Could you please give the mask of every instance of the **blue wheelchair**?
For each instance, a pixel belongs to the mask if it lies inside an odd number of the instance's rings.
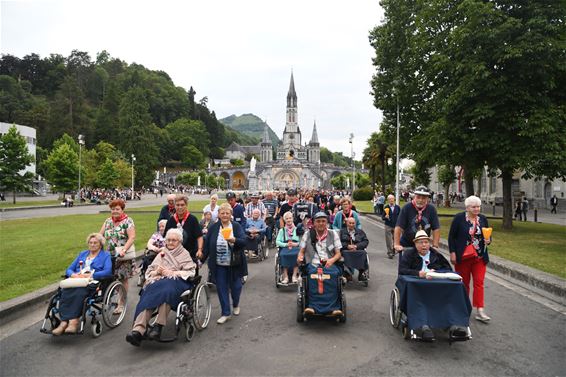
[[[324,262],[316,267],[311,264],[301,264],[299,267],[301,277],[298,282],[297,295],[297,322],[301,323],[307,321],[311,318],[327,318],[334,319],[340,323],[345,323],[347,319],[347,308],[345,292],[345,287],[346,281],[343,275],[343,265],[339,262],[330,268],[326,267]]]

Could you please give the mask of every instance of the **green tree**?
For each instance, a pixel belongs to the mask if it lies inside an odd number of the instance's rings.
[[[116,187],[118,182],[117,181],[119,177],[119,173],[116,168],[113,162],[108,158],[107,158],[105,162],[101,165],[97,172],[97,179],[96,181],[97,187],[110,189]]]
[[[13,191],[13,203],[16,204],[16,192],[22,191],[30,188],[34,175],[30,172],[22,172],[25,168],[34,162],[34,157],[28,151],[25,138],[21,136],[16,127],[12,126],[5,135],[0,135],[0,188]]]
[[[456,174],[453,166],[443,165],[438,170],[438,178],[439,182],[443,185],[444,191],[444,197],[445,203],[443,204],[447,207],[450,207],[450,200],[449,196],[450,186],[456,178]]]
[[[183,153],[182,157],[182,161],[184,165],[194,169],[204,166],[204,156],[195,146],[191,145],[186,145],[188,146],[183,147],[182,151]]]
[[[46,162],[47,170],[47,179],[53,186],[53,191],[64,193],[72,191],[77,188],[78,182],[78,155],[68,144],[64,143],[52,150]]]

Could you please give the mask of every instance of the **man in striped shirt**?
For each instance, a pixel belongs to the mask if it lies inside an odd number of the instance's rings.
[[[277,199],[274,199],[272,192],[269,191],[265,193],[265,196],[262,201],[265,207],[267,212],[266,219],[267,228],[266,235],[269,242],[271,242],[273,228],[275,225],[275,221],[278,215],[279,209],[279,203]]]
[[[259,200],[259,194],[254,192],[251,196],[251,202],[247,204],[245,211],[245,214],[246,218],[252,218],[253,211],[254,209],[258,209],[260,211],[260,215],[261,219],[265,221],[267,211],[265,205],[260,201]]]

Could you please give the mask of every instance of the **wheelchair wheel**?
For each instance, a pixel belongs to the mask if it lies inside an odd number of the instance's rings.
[[[195,327],[189,322],[185,324],[185,339],[189,342],[192,340],[195,334]]]
[[[126,314],[127,302],[127,293],[123,284],[119,281],[114,281],[107,287],[103,300],[103,313],[102,313],[104,324],[110,328],[115,328],[122,322]],[[121,305],[123,305],[122,313],[115,313],[116,308]]]
[[[196,329],[201,330],[207,327],[210,320],[211,312],[211,303],[208,290],[206,284],[199,284],[195,290],[193,304],[193,322]],[[188,329],[190,324],[188,324],[186,329]]]
[[[395,287],[391,292],[389,310],[390,323],[394,328],[398,328],[400,323],[401,316],[401,312],[399,307],[400,305],[400,298],[398,289]]]
[[[280,264],[280,260],[278,252],[275,257],[275,284],[276,288],[280,288],[280,268],[281,270]]]
[[[305,292],[302,285],[302,277],[298,284],[297,305],[296,321],[299,323],[305,322],[306,319],[304,314],[305,304]]]
[[[93,337],[95,338],[99,337],[102,333],[102,323],[98,320],[96,320],[92,322],[91,327],[91,332]]]
[[[342,290],[341,299],[343,316],[339,317],[339,322],[342,323],[346,323],[347,319],[347,303],[346,298],[344,292],[344,290]]]

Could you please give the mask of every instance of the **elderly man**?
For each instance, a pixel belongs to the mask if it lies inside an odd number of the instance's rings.
[[[435,206],[428,203],[430,195],[429,190],[424,186],[420,186],[415,189],[413,200],[402,208],[397,221],[394,232],[394,247],[397,252],[402,252],[404,247],[412,247],[416,233],[420,230],[424,230],[429,237],[432,236],[432,241],[433,247],[438,248],[440,240],[440,225]]]
[[[267,227],[266,232],[267,240],[272,243],[273,228],[275,225],[275,219],[277,218],[279,210],[279,203],[277,199],[274,199],[273,192],[269,191],[265,193],[264,201],[262,201],[266,209],[266,223]]]
[[[171,194],[167,195],[167,204],[162,207],[160,211],[159,217],[157,221],[157,225],[162,220],[169,220],[175,213],[175,194]]]
[[[225,197],[232,208],[232,214],[233,220],[237,222],[245,229],[246,223],[245,210],[242,204],[238,203],[236,195],[234,192],[228,192]]]
[[[260,216],[264,221],[266,216],[267,212],[265,205],[259,200],[260,195],[255,192],[251,194],[251,202],[246,205],[245,212],[245,217],[248,218],[248,219],[252,217],[252,212],[257,208],[260,212]]]
[[[421,278],[427,278],[427,272],[435,272],[433,271],[443,272],[452,271],[450,264],[446,258],[436,250],[430,247],[430,238],[424,230],[419,230],[413,240],[415,247],[411,248],[404,252],[401,258],[399,266],[399,274],[415,276]],[[434,341],[434,334],[429,326],[425,325],[420,330],[423,341]],[[467,332],[466,328],[462,326],[451,326],[450,329],[455,336],[466,336]]]
[[[395,204],[395,195],[388,195],[387,200],[388,200],[388,204],[384,206],[382,216],[381,216],[385,226],[385,238],[387,251],[387,255],[391,260],[395,254],[393,239],[394,241],[394,231],[395,227],[401,208]]]
[[[314,215],[314,228],[304,234],[300,244],[300,250],[297,259],[299,266],[304,261],[308,264],[307,269],[308,276],[316,274],[319,266],[324,266],[324,273],[330,275],[330,279],[324,281],[328,282],[328,288],[338,293],[337,283],[339,284],[337,277],[341,274],[340,268],[334,265],[341,257],[341,245],[339,235],[336,231],[328,228],[328,216],[323,212],[319,212]],[[305,314],[315,314],[315,312],[322,314],[329,314],[335,316],[339,316],[343,314],[340,303],[340,297],[331,297],[328,302],[329,297],[320,295],[309,295],[308,302],[309,306],[305,308]],[[313,281],[309,280],[309,288]]]
[[[252,250],[256,255],[258,251],[258,245],[261,241],[266,231],[266,225],[264,221],[261,217],[260,210],[256,208],[252,212],[251,218],[248,218],[246,222],[245,230],[248,240],[245,250]]]
[[[347,274],[346,278],[351,281],[354,270],[359,270],[358,280],[360,282],[369,280],[365,272],[368,270],[367,254],[366,249],[369,243],[368,239],[364,231],[356,228],[356,222],[354,218],[351,217],[346,220],[346,228],[342,228],[340,231],[340,236],[342,255],[344,257],[345,271]]]

